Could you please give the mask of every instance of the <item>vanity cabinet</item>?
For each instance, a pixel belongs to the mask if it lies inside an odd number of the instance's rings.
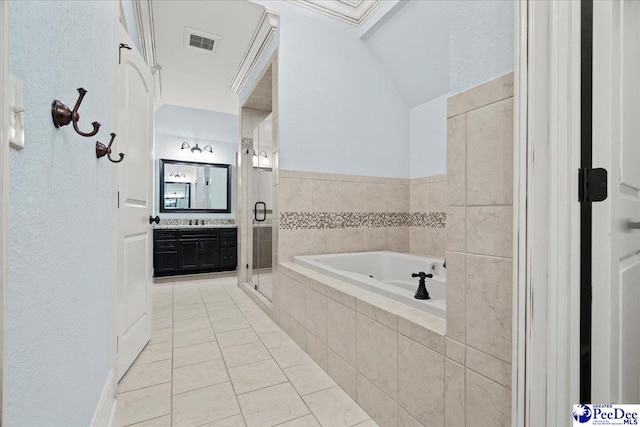
[[[158,277],[174,275],[226,271],[236,270],[237,258],[237,228],[204,228],[200,229],[154,229],[154,277]]]

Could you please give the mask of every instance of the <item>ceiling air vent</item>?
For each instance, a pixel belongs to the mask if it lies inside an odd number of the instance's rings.
[[[206,51],[213,52],[218,43],[219,43],[220,37],[218,36],[189,28],[185,28],[184,41],[185,45],[191,47],[204,50]]]

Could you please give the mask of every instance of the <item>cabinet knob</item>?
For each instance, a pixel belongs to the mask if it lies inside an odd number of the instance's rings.
[[[153,217],[154,216],[150,216],[149,219],[149,224],[155,223],[158,224],[160,223],[160,219],[159,216]]]

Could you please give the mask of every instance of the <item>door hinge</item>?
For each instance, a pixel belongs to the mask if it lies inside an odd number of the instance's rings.
[[[603,168],[583,168],[579,170],[579,201],[587,203],[593,202],[597,202],[606,200],[608,194],[607,185],[607,170]]]
[[[247,262],[246,266],[247,270],[249,268],[249,264]]]
[[[119,337],[117,337],[116,353],[118,354],[119,352]]]
[[[118,190],[117,195],[117,207],[119,210],[120,206],[120,193]]]
[[[121,51],[123,48],[129,50],[133,49],[125,43],[120,43],[119,46],[119,64],[121,64]]]

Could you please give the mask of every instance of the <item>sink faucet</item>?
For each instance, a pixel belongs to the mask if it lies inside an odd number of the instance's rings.
[[[427,274],[423,272],[417,273],[412,273],[412,277],[418,277],[420,278],[419,282],[419,286],[413,298],[420,299],[430,299],[430,296],[426,288],[425,278],[432,278],[434,274]]]

